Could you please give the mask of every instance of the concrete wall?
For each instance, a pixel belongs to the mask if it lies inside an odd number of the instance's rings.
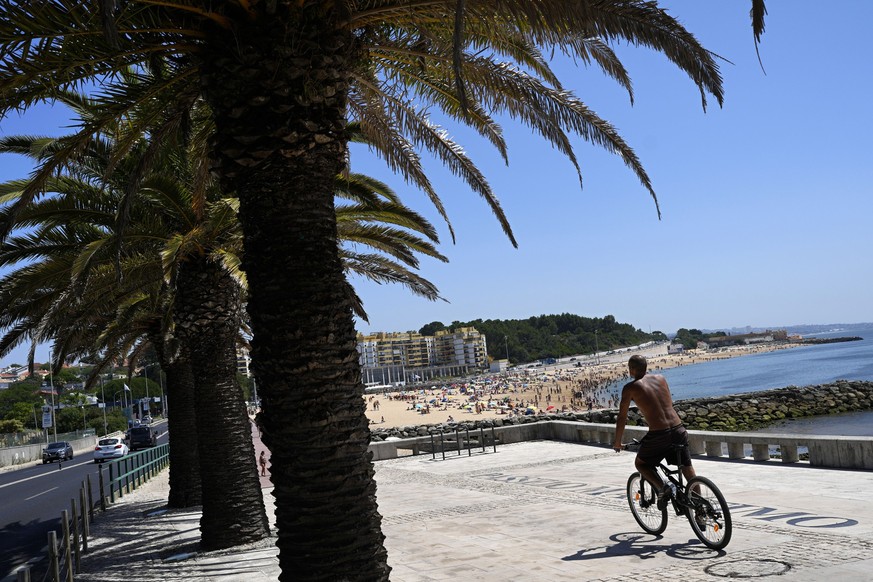
[[[36,461],[40,461],[42,457],[42,451],[45,446],[45,443],[5,448],[0,448],[0,467],[15,465]],[[96,439],[101,437],[89,436],[70,441],[74,452],[74,456],[81,454],[87,454],[94,450],[96,443]]]
[[[692,455],[736,459],[750,459],[763,462],[771,460],[770,447],[777,447],[781,462],[789,463],[801,462],[799,448],[808,448],[808,465],[835,468],[873,470],[873,437],[857,437],[703,431],[689,430],[689,445]],[[602,445],[611,448],[615,432],[615,425],[564,421],[544,421],[517,425],[496,427],[492,430],[498,445],[537,440],[552,440]],[[371,443],[369,450],[373,453],[373,460],[384,460],[412,454],[431,454],[435,450],[440,455],[440,440],[438,435],[432,439],[429,435]],[[444,433],[442,442],[449,454],[457,454],[457,439],[461,439],[463,452],[467,452],[466,431]],[[646,433],[646,427],[627,426],[623,439],[626,443],[634,438],[641,439]],[[479,431],[470,431],[473,452],[480,446]],[[484,429],[486,450],[491,450],[491,429]]]

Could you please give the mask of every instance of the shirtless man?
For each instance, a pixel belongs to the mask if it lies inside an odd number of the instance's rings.
[[[659,509],[665,507],[672,490],[660,478],[653,468],[666,456],[672,444],[687,444],[687,432],[674,408],[668,384],[662,375],[646,375],[647,361],[643,356],[633,355],[628,362],[629,373],[635,380],[623,386],[613,448],[618,453],[622,448],[622,437],[626,425],[629,406],[632,399],[647,422],[649,430],[643,439],[635,461],[635,466],[642,476],[659,491],[658,498]],[[686,479],[690,479],[696,475],[688,450],[685,447],[680,463],[682,472]]]

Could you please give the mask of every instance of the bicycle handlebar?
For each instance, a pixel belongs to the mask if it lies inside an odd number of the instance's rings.
[[[622,450],[632,450],[630,451],[636,450],[641,446],[641,442],[635,438],[631,442],[622,444]],[[620,452],[617,449],[616,452]]]

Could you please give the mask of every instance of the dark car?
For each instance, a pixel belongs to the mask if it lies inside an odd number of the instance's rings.
[[[153,432],[151,428],[147,426],[134,426],[128,430],[126,439],[131,452],[141,448],[157,446],[157,437],[156,432]]]
[[[43,464],[55,461],[63,461],[69,459],[73,459],[73,450],[71,444],[65,441],[59,441],[54,443],[51,443],[44,448],[42,454],[42,462]]]

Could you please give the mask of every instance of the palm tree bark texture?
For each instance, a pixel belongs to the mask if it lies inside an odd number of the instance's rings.
[[[171,436],[168,507],[173,508],[186,508],[202,504],[198,438],[196,427],[196,410],[194,384],[194,375],[187,356],[180,356],[171,363],[161,364],[167,375],[167,399],[172,405],[172,414],[168,414],[168,431]]]
[[[258,13],[229,32],[217,26],[206,39],[211,49],[205,53],[203,92],[213,110],[216,124],[215,163],[225,191],[238,193],[244,238],[244,262],[250,290],[248,307],[253,331],[253,361],[263,405],[263,440],[271,452],[271,477],[274,485],[281,580],[388,580],[389,569],[375,494],[374,468],[367,450],[370,436],[365,412],[352,309],[338,253],[334,200],[335,178],[343,168],[346,147],[345,114],[349,73],[354,57],[354,38],[334,21],[338,2],[277,3],[274,14]]]
[[[235,279],[219,264],[202,255],[183,262],[179,267],[174,315],[176,335],[190,355],[192,368],[198,372],[194,379],[199,465],[202,492],[201,547],[208,550],[220,549],[265,538],[269,535],[269,526],[257,472],[250,423],[241,388],[236,379],[235,343],[241,321],[240,289]]]

